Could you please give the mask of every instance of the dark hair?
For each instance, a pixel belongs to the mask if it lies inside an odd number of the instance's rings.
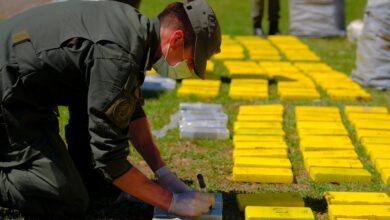
[[[187,47],[194,44],[195,40],[195,34],[193,30],[192,26],[186,12],[184,8],[183,3],[179,2],[175,2],[170,4],[158,15],[158,16],[161,26],[167,27],[171,27],[179,29],[183,31],[184,33],[184,41],[185,47]]]

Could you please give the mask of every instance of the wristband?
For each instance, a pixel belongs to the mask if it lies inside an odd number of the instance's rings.
[[[169,213],[171,213],[175,210],[172,209],[174,209],[176,205],[177,197],[178,195],[176,193],[172,193],[172,200],[170,204],[170,206],[168,210]]]
[[[167,166],[164,166],[160,168],[155,172],[156,177],[159,178],[160,178],[170,172]]]

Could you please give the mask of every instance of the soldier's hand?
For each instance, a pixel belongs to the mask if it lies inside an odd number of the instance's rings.
[[[214,195],[209,193],[193,191],[182,193],[174,193],[168,212],[180,216],[188,217],[192,217],[199,216],[209,211],[209,207],[213,205],[215,201]]]
[[[166,189],[167,190],[174,193],[179,193],[191,191],[195,191],[184,183],[184,182],[177,178],[177,176],[170,171],[169,170],[165,165],[164,167],[163,167],[156,171],[156,177],[157,175],[159,185]]]

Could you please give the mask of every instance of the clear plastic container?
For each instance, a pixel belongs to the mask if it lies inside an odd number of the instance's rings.
[[[192,112],[182,111],[181,114],[181,120],[184,121],[189,121],[208,120],[216,120],[223,121],[227,122],[228,118],[228,117],[225,113],[217,112],[205,112],[207,113],[194,112],[196,113]]]
[[[228,139],[230,134],[229,130],[225,128],[216,128],[196,127],[181,127],[180,130],[180,134],[181,138],[199,138],[218,139]]]
[[[144,82],[141,88],[144,91],[159,91],[170,90],[174,89],[176,85],[176,81],[172,79],[164,77],[159,76],[161,75],[156,74],[150,75],[152,74],[147,74],[149,75],[146,75]]]
[[[180,128],[185,127],[189,127],[196,128],[194,127],[203,128],[226,128],[226,121],[216,120],[200,120],[196,121],[180,121],[179,124]]]
[[[201,112],[211,112],[215,111],[216,112],[223,112],[222,105],[218,104],[212,104],[197,102],[199,103],[180,103],[180,110],[184,111]]]

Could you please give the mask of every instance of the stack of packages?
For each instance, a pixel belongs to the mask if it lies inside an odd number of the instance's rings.
[[[277,87],[278,89],[278,94],[281,99],[288,100],[313,100],[320,99],[320,93],[316,90],[316,86],[310,78],[299,72],[298,73],[296,67],[286,67],[283,69],[289,69],[289,73],[290,80],[284,81],[278,81]]]
[[[386,107],[351,106],[345,106],[345,112],[348,119],[354,127],[358,138],[365,149],[371,160],[376,168],[380,174],[384,183],[390,186],[390,115]]]
[[[298,39],[297,37],[293,36],[284,36],[280,35],[278,36],[271,36],[270,35],[269,40],[279,48],[281,52],[285,54],[286,58],[291,61],[319,61],[321,60],[319,56],[309,49],[309,47]]]
[[[312,211],[310,208],[304,207],[305,205],[302,197],[297,193],[276,193],[272,193],[250,194],[237,194],[237,202],[239,209],[241,212],[245,211],[245,219],[287,219],[314,220],[314,216]]]
[[[278,94],[281,99],[288,100],[310,100],[319,99],[320,95],[317,91],[315,86],[311,79],[303,74],[298,68],[294,66],[289,62],[267,62],[263,61],[258,63],[265,71],[268,75],[269,79],[276,80],[277,82]]]
[[[259,36],[236,36],[235,39],[243,45],[247,49],[250,61],[251,60],[268,60],[277,61],[281,60],[281,56],[278,50],[275,48],[273,46],[269,41]]]
[[[250,100],[257,99],[265,100],[269,98],[268,91],[268,82],[267,80],[257,79],[235,79],[231,81],[230,85],[229,96],[233,99],[246,99]]]
[[[284,140],[285,134],[282,127],[283,115],[283,105],[275,105],[258,105],[240,106],[237,120],[234,124],[234,133],[233,142],[234,146],[233,157],[234,164],[233,171],[233,181],[242,182],[277,183],[293,183],[293,174],[291,168],[291,163],[288,158],[288,153],[287,146]]]
[[[230,75],[230,78],[234,79],[239,78],[261,79],[267,79],[267,75],[265,71],[254,61],[225,61],[224,64],[226,67]]]
[[[254,61],[225,61],[224,64],[228,70],[232,79],[230,84],[229,97],[236,99],[268,99],[268,86],[267,75],[263,69]]]
[[[217,104],[195,103],[180,103],[180,110],[181,116],[179,124],[181,138],[197,138],[220,139],[225,139],[229,138],[230,133],[226,126],[228,119],[227,115],[223,111],[222,106]]]
[[[354,219],[390,219],[390,200],[389,196],[385,193],[379,192],[325,192],[324,195],[328,205],[328,214],[329,220]]]
[[[302,63],[295,63],[294,65],[301,69],[305,74],[309,76],[323,89],[324,89],[331,99],[336,100],[349,100],[353,101],[360,100],[370,100],[371,98],[370,94],[365,91],[360,85],[356,83],[352,80],[344,73],[333,70],[331,67],[324,63],[314,63],[304,62]]]
[[[178,96],[186,96],[190,95],[197,96],[205,98],[213,98],[217,96],[218,96],[221,83],[219,80],[209,80],[189,79],[183,79],[181,85],[182,83],[181,87],[178,90]]]
[[[219,54],[215,54],[213,57],[213,59],[220,60],[241,60],[245,58],[244,49],[241,44],[240,44],[232,38],[230,36],[224,35],[222,37],[221,51]]]
[[[371,181],[371,174],[363,168],[363,164],[359,160],[347,131],[342,122],[339,109],[336,107],[302,106],[296,106],[296,116],[297,130],[300,140],[300,146],[303,156],[305,166],[311,178],[317,182],[361,182],[366,183]]]
[[[267,74],[269,79],[277,81],[292,81],[296,79],[300,76],[302,75],[301,71],[296,67],[291,64],[290,62],[280,61],[260,61],[259,64],[264,70]]]
[[[141,88],[142,92],[146,92],[146,93],[151,91],[154,92],[158,92],[168,90],[172,90],[174,89],[176,85],[176,81],[172,79],[165,77],[163,77],[158,74],[157,74],[155,70],[150,70],[152,71],[148,71],[146,75],[143,83]]]

